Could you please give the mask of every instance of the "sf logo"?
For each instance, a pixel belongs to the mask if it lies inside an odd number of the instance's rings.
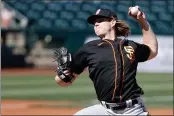
[[[127,57],[130,59],[131,63],[135,60],[135,56],[133,47],[131,46],[124,46],[124,48],[127,53]]]

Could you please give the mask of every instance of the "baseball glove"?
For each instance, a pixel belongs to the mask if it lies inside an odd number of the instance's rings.
[[[62,80],[67,83],[68,82],[72,82],[73,78],[74,78],[73,74],[71,72],[70,66],[72,62],[72,58],[70,53],[68,52],[67,48],[63,47],[60,48],[55,50],[54,53],[54,58],[57,63],[57,65],[58,65],[56,70],[57,74],[61,80]],[[64,71],[68,71],[67,70],[71,73],[67,74],[65,74]]]

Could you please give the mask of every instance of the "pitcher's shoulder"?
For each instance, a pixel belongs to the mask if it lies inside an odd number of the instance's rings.
[[[136,44],[141,44],[136,42],[132,40],[129,40],[125,39],[125,41],[124,39],[122,43],[127,46],[137,47],[136,46],[138,45]]]
[[[96,39],[98,40],[93,40],[84,44],[84,45],[88,45],[86,46],[90,45],[94,45],[98,44],[102,42],[100,39]]]
[[[101,44],[101,40],[94,40],[89,42],[88,42],[82,45],[78,50],[79,51],[84,51],[85,52],[90,50],[88,49],[92,49],[95,45],[96,47],[100,42]]]

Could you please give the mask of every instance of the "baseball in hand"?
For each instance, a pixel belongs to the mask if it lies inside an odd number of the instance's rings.
[[[137,15],[139,10],[138,7],[134,6],[136,7],[132,7],[130,10],[130,13],[133,15]]]

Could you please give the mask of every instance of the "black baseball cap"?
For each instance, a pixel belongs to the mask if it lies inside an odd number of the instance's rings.
[[[115,18],[117,21],[117,15],[115,13],[108,9],[99,9],[97,10],[95,15],[92,15],[88,17],[87,22],[91,24],[94,24],[96,19],[101,18]]]

